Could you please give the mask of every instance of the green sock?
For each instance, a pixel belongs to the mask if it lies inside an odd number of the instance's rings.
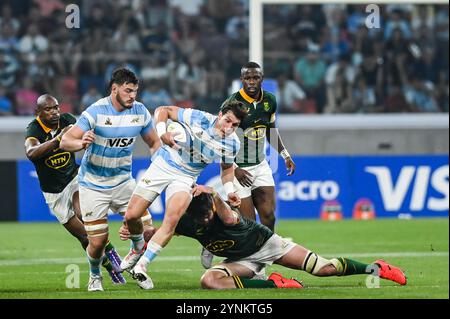
[[[250,279],[239,276],[232,276],[233,279],[236,285],[236,287],[241,289],[244,288],[276,288],[274,282],[270,280],[266,280]]]
[[[108,243],[106,244],[105,251],[106,252],[110,251],[110,250],[114,249],[114,247],[110,241],[108,239]]]
[[[341,264],[342,268],[342,272],[339,276],[344,276],[360,274],[368,274],[372,273],[370,269],[368,269],[369,264],[367,264],[352,260],[347,258],[340,257],[336,259]]]
[[[113,269],[112,265],[109,259],[108,259],[105,255],[102,261],[102,266],[106,269],[108,270],[106,271],[112,271]]]

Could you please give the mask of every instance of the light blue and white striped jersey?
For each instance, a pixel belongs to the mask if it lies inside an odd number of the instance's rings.
[[[123,183],[132,178],[131,172],[132,166],[132,152],[136,139],[138,135],[144,135],[150,131],[153,126],[150,113],[142,103],[138,102],[134,102],[132,108],[119,112],[113,106],[110,97],[105,97],[88,107],[81,115],[76,124],[84,131],[93,129],[95,134],[95,140],[86,151],[83,157],[78,175],[79,185],[90,188],[101,189],[108,189],[113,188]]]
[[[178,122],[184,126],[191,136],[191,146],[189,150],[184,149],[177,151],[165,145],[159,149],[158,154],[171,166],[191,176],[197,177],[207,165],[217,160],[226,163],[233,164],[240,147],[240,142],[236,132],[223,138],[215,132],[214,126],[218,118],[210,113],[192,109],[184,109],[180,108],[178,115]]]

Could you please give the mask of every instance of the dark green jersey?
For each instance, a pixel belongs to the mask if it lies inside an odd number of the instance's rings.
[[[74,153],[68,152],[57,148],[47,154],[43,157],[33,161],[33,163],[36,169],[42,192],[55,193],[60,193],[72,180],[77,175],[78,167],[75,161]],[[50,140],[60,133],[62,129],[71,124],[75,124],[76,120],[72,115],[65,113],[67,114],[61,114],[60,119],[59,128],[54,131],[43,124],[39,117],[29,123],[27,128],[26,139],[31,138],[37,139],[41,144]]]
[[[223,224],[219,217],[215,214],[212,223],[206,227],[198,224],[189,216],[186,213],[180,220],[175,231],[177,234],[193,238],[197,240],[208,250],[216,256],[225,257],[233,260],[237,260],[251,255],[258,251],[274,233],[270,229],[263,225],[247,219],[241,216],[238,224],[231,226],[227,226]]]
[[[277,108],[277,104],[275,96],[268,92],[262,90],[262,95],[260,100],[256,100],[247,95],[243,89],[242,89],[228,97],[224,103],[230,100],[237,100],[243,102],[248,110],[248,115],[242,123],[241,121],[240,129],[236,132],[239,137],[241,144],[240,150],[236,157],[235,161],[239,167],[244,167],[256,165],[262,162],[265,158],[265,146],[266,132],[269,128],[269,125],[275,121],[275,115]]]

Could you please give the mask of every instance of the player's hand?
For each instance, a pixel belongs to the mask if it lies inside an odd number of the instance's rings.
[[[119,231],[119,235],[120,239],[124,241],[130,239],[130,235],[131,235],[129,231],[127,226],[124,224],[120,227]]]
[[[176,150],[178,150],[182,148],[175,142],[174,137],[175,136],[181,133],[177,132],[167,132],[163,134],[162,134],[160,138],[163,143]]]
[[[233,192],[228,194],[228,202],[229,202],[231,206],[239,208],[241,203],[241,199],[240,198],[237,194]]]
[[[237,167],[236,166],[234,173],[236,178],[242,186],[246,187],[250,187],[252,184],[251,178],[254,176],[247,171],[241,168]]]
[[[214,192],[213,188],[205,185],[195,185],[192,190],[193,197],[195,197],[201,195],[202,193],[211,194]]]
[[[289,172],[288,171],[287,176],[290,176],[295,172],[296,166],[291,157],[287,157],[285,161],[286,168]]]
[[[90,130],[86,132],[85,132],[82,137],[82,145],[84,149],[85,149],[91,145],[94,141],[95,139],[95,135],[93,131],[94,130]]]

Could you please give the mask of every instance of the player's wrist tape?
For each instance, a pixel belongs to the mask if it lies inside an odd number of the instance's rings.
[[[232,182],[227,182],[223,185],[224,187],[225,192],[228,196],[229,194],[234,192],[234,187]]]
[[[286,160],[288,157],[291,157],[289,153],[286,149],[283,149],[280,153],[280,154],[282,157],[282,158]]]
[[[158,122],[156,125],[156,130],[158,137],[160,137],[167,132],[166,125],[166,123],[164,122]]]

